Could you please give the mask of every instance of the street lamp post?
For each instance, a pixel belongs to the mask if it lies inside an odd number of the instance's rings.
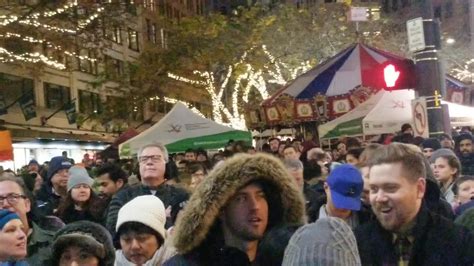
[[[418,96],[426,98],[428,118],[428,123],[430,136],[436,136],[445,132],[450,133],[449,119],[444,119],[448,109],[440,104],[441,96],[446,96],[445,81],[445,75],[440,62],[440,55],[441,43],[440,36],[439,21],[434,15],[433,5],[431,0],[425,0],[423,4],[423,25],[424,37],[426,46],[423,50],[415,52],[415,63],[417,79],[417,86]]]

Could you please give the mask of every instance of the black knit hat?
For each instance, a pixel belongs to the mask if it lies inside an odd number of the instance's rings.
[[[473,141],[473,138],[471,134],[467,133],[465,133],[458,135],[456,138],[456,143],[459,143],[464,140],[469,140]]]
[[[421,144],[421,147],[424,148],[430,148],[434,150],[437,150],[441,148],[441,145],[439,140],[435,138],[427,138],[429,139],[425,139]]]
[[[79,222],[74,222],[67,225],[56,233],[53,239],[51,257],[50,259],[51,265],[59,265],[59,259],[66,248],[74,246],[79,247],[84,249],[98,258],[100,266],[113,266],[115,261],[115,252],[112,241],[112,238],[109,232],[102,226],[96,223],[88,221],[77,221]]]

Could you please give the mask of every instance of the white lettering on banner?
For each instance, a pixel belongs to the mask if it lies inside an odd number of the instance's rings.
[[[210,128],[210,127],[209,123],[197,123],[193,124],[185,124],[186,131],[187,130],[196,130]]]

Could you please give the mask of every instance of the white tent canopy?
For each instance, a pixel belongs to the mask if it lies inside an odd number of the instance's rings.
[[[383,95],[381,100],[377,104],[363,120],[363,135],[375,135],[387,133],[394,133],[400,130],[401,126],[406,123],[412,124],[413,119],[411,102],[415,97],[415,92],[412,90],[399,90],[391,92],[383,91]]]
[[[159,122],[135,137],[123,143],[119,147],[119,151],[120,157],[130,157],[137,153],[138,149],[143,146],[155,142],[159,142],[165,145],[169,152],[177,152],[184,151],[189,148],[195,149],[199,148],[210,149],[214,149],[224,147],[229,140],[251,142],[251,136],[250,132],[237,130],[217,123],[201,116],[188,109],[184,104],[178,102]]]
[[[321,139],[338,138],[344,136],[376,135],[386,133],[394,133],[400,130],[401,126],[405,123],[409,123],[413,124],[413,119],[411,102],[415,97],[414,91],[410,90],[400,90],[389,92],[382,90],[346,114],[325,124],[319,126],[318,131]],[[474,107],[465,106],[444,101],[441,102],[448,105],[450,120],[452,126],[474,126]]]
[[[458,127],[467,126],[474,126],[474,107],[467,106],[449,102],[443,101],[442,100],[442,104],[446,104],[448,105],[449,113],[451,124],[453,126],[460,126]]]

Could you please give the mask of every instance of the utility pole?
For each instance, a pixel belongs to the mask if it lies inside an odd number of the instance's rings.
[[[446,96],[445,81],[445,74],[440,62],[440,53],[441,45],[439,19],[435,18],[432,0],[423,0],[423,25],[425,48],[414,53],[415,57],[415,63],[417,79],[417,89],[419,97],[425,97],[426,99],[430,137],[439,135],[445,132],[451,133],[449,119],[445,119],[445,109],[447,113],[447,107],[443,107],[440,102],[442,96]]]

